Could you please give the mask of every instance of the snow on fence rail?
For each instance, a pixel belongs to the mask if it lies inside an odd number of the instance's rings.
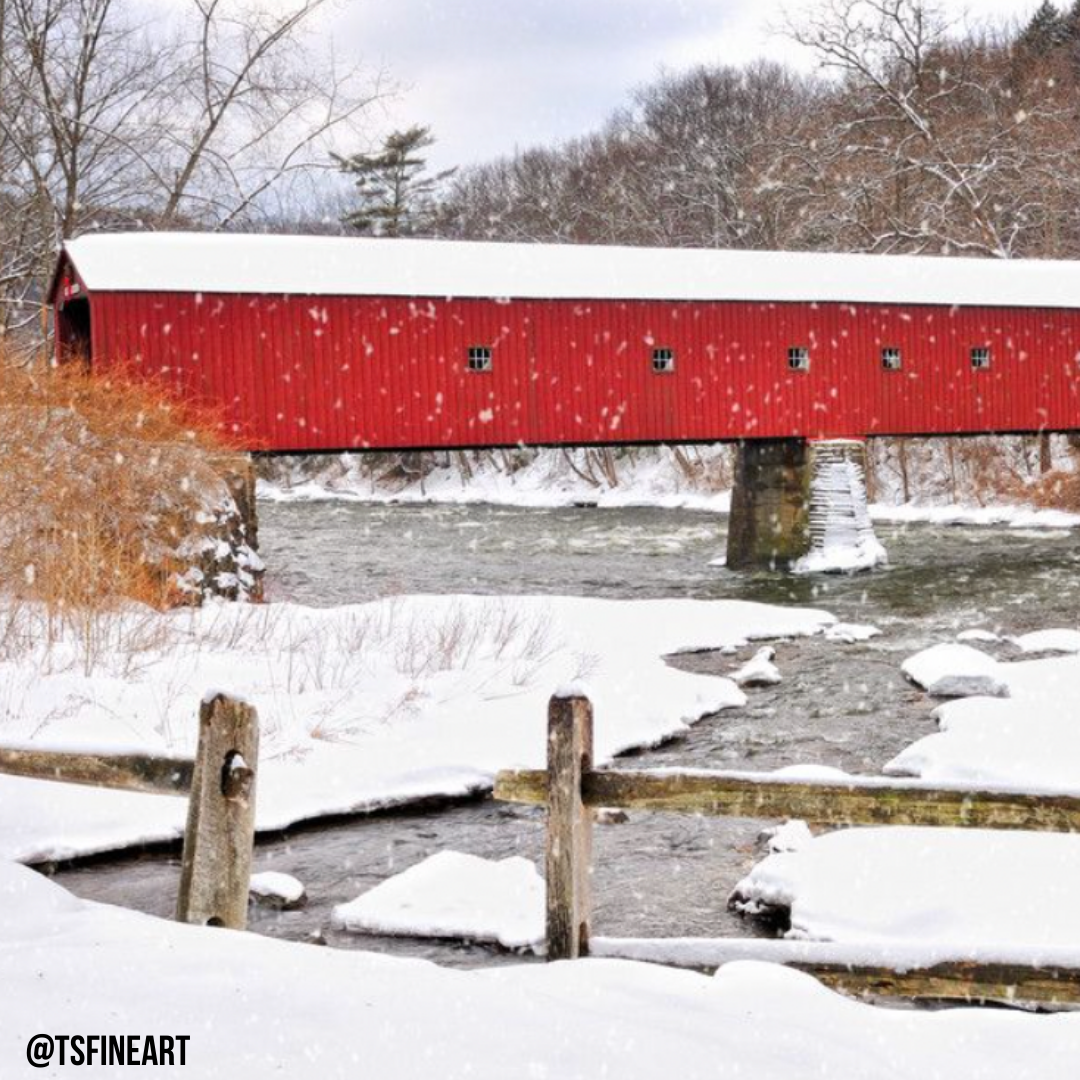
[[[795,781],[759,774],[701,770],[593,770],[593,708],[587,697],[573,693],[553,697],[548,706],[548,770],[504,771],[497,775],[494,795],[502,801],[548,806],[546,846],[546,931],[548,960],[571,959],[591,953],[698,968],[715,968],[734,959],[769,959],[809,971],[828,984],[853,992],[951,1000],[1023,1002],[1044,1005],[1080,1005],[1080,947],[1027,964],[1004,948],[981,951],[862,946],[858,949],[826,942],[751,941],[735,939],[591,939],[591,892],[592,808],[603,807],[753,818],[800,818],[822,825],[898,825],[989,828],[1080,833],[1080,797],[1055,794],[1039,795],[1001,790],[969,790],[871,777],[854,777],[849,781]]]
[[[254,839],[256,771],[258,756],[259,729],[256,710],[250,705],[222,694],[207,695],[200,706],[198,744],[194,759],[134,754],[97,754],[23,748],[0,748],[0,773],[27,778],[189,798],[176,921],[245,929]]]

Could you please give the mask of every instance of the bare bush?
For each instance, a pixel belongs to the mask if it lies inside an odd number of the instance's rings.
[[[240,458],[220,441],[212,418],[182,407],[161,390],[114,367],[108,374],[90,374],[75,365],[56,368],[41,364],[28,371],[5,365],[0,360],[0,591],[8,601],[41,601],[52,617],[63,621],[92,619],[93,613],[124,598],[160,608],[185,599],[180,580],[197,558],[201,535],[208,543],[222,512],[233,505],[222,476],[243,467]],[[92,648],[93,623],[83,622],[84,638]]]

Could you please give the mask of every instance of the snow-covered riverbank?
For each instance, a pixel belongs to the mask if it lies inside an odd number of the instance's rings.
[[[45,628],[34,612],[23,612],[21,634],[36,644],[0,663],[0,741],[58,747],[192,753],[199,701],[210,688],[239,694],[257,705],[263,732],[257,825],[267,831],[318,816],[393,806],[425,798],[487,790],[499,768],[541,766],[546,756],[546,700],[558,686],[585,680],[596,709],[596,755],[601,762],[628,748],[654,745],[707,715],[742,704],[745,696],[731,680],[679,671],[662,660],[674,652],[731,647],[756,639],[814,634],[835,622],[827,612],[734,601],[619,601],[566,598],[402,597],[327,610],[278,603],[259,608],[223,604],[164,616],[142,611],[106,619],[90,633],[67,633],[46,646]],[[0,777],[0,856],[27,861],[65,858],[180,835],[186,814],[183,800]]]
[[[704,448],[691,464],[667,447],[641,449],[619,463],[615,484],[600,469],[586,473],[559,450],[536,451],[527,463],[511,468],[492,457],[473,466],[467,478],[458,464],[435,465],[422,478],[381,480],[353,455],[328,458],[323,468],[314,470],[278,465],[271,480],[259,480],[258,498],[276,502],[347,501],[382,504],[479,504],[540,508],[592,505],[603,508],[646,506],[726,514],[730,508],[730,449],[723,447]],[[874,521],[903,524],[982,525],[1058,529],[1080,527],[1080,514],[987,495],[986,503],[961,503],[951,498],[942,478],[943,463],[932,461],[924,467],[918,494],[906,503],[897,480],[883,473],[869,510]],[[1063,451],[1057,455],[1062,465],[1071,464]]]
[[[769,856],[735,887],[734,904],[748,914],[788,911],[791,924],[789,936],[853,944],[871,943],[930,949],[938,945],[1027,949],[1033,958],[1046,948],[1075,948],[1079,945],[1073,913],[1080,898],[1080,837],[981,830],[889,828],[839,831],[806,840]],[[955,667],[947,692],[964,693],[961,673],[973,688],[971,659],[978,659],[979,678],[993,687],[996,696],[968,696],[939,705],[933,712],[940,730],[910,745],[885,766],[885,772],[934,783],[1052,794],[1080,795],[1080,727],[1075,720],[1080,699],[1080,657],[1073,655],[1001,662],[966,645],[939,646],[909,660],[908,672]],[[1075,633],[1063,630],[1028,635],[1007,647],[1020,656],[1033,647],[1075,651]]]
[[[38,1032],[130,1035],[157,1031],[189,1036],[185,1066],[158,1068],[160,1076],[227,1076],[250,1080],[280,1073],[294,1080],[351,1080],[366,1074],[398,1080],[529,1077],[563,1080],[607,1075],[648,1080],[677,1069],[686,1078],[747,1076],[759,1080],[785,1080],[810,1075],[849,1080],[888,1075],[893,1080],[919,1080],[948,1075],[974,1080],[1072,1080],[1080,1050],[1080,1015],[1036,1016],[992,1010],[953,1009],[934,1013],[879,1009],[842,998],[800,973],[756,962],[727,965],[714,978],[637,963],[596,960],[478,972],[454,972],[423,962],[277,942],[253,935],[179,925],[79,900],[25,868],[0,863],[0,969],[4,974],[5,1017],[0,1032],[0,1061],[24,1062],[28,1040]],[[55,1066],[50,1075],[77,1074]]]

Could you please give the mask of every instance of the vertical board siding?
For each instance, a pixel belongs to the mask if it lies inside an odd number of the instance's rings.
[[[256,449],[282,451],[676,441],[1064,430],[1080,429],[1080,311],[1049,309],[998,309],[884,305],[623,301],[563,301],[128,293],[91,293],[92,341],[95,364],[130,363],[171,388],[215,410],[224,426]],[[467,370],[467,349],[478,344],[492,348],[493,371],[478,374]],[[796,345],[810,348],[810,372],[789,371],[786,351]],[[674,349],[675,373],[653,374],[653,348]],[[993,349],[990,370],[972,370],[969,350],[982,345]],[[902,370],[884,371],[880,352],[889,346],[902,350]]]

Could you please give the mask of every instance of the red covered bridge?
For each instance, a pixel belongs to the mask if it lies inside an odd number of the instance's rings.
[[[304,452],[367,449],[607,444],[994,432],[1066,431],[1080,428],[1080,263],[1037,262],[270,236],[143,233],[88,236],[65,244],[51,289],[60,357],[79,352],[96,365],[128,362],[170,382],[179,393],[216,405],[252,450]]]

